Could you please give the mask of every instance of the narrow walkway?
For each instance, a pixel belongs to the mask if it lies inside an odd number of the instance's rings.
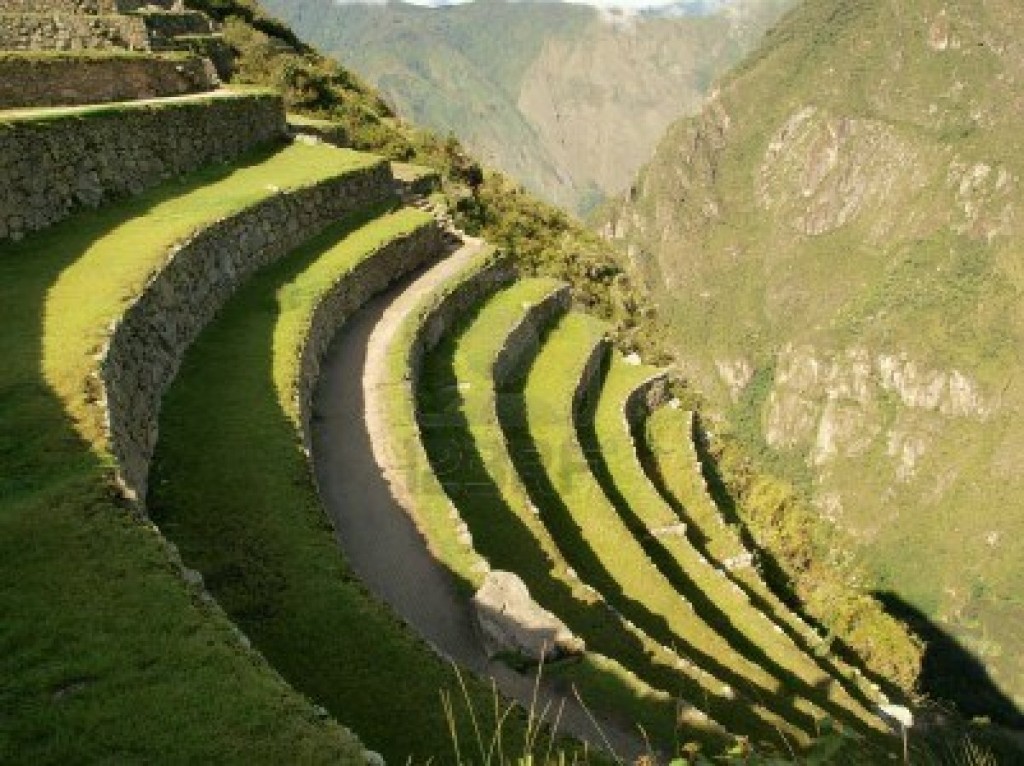
[[[432,556],[409,514],[399,503],[380,465],[386,465],[383,420],[386,351],[403,321],[423,297],[451,278],[476,255],[481,243],[470,240],[466,246],[411,280],[403,282],[369,303],[347,322],[326,353],[313,405],[312,441],[316,479],[340,545],[354,571],[374,594],[390,605],[436,652],[481,676],[493,678],[502,692],[529,709],[533,694],[534,676],[518,674],[502,663],[489,661],[481,644],[468,601],[458,593],[449,570]],[[556,689],[554,683],[542,683],[537,708],[565,706],[559,729],[601,747],[606,738],[620,757],[631,758],[644,752],[641,740],[625,726],[602,720],[600,733],[569,691]]]
[[[255,94],[264,94],[270,92],[254,88],[249,90],[220,88],[215,90],[169,96],[161,96],[145,99],[138,99],[67,106],[25,107],[18,107],[7,109],[0,109],[0,116],[5,120],[38,119],[53,116],[70,116],[94,113],[100,111],[111,111],[140,108],[147,106],[192,102],[199,102],[212,99],[246,98]]]

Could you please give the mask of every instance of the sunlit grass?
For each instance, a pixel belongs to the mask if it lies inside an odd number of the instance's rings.
[[[570,313],[552,330],[531,367],[522,392],[522,420],[529,434],[511,435],[514,450],[534,452],[534,457],[520,461],[520,471],[542,513],[552,516],[565,516],[563,530],[572,531],[573,539],[559,538],[568,559],[583,579],[597,586],[616,608],[659,641],[675,649],[709,676],[697,675],[708,696],[706,713],[735,731],[755,731],[764,738],[778,738],[777,726],[799,742],[803,738],[800,726],[809,723],[799,714],[792,714],[793,701],[780,692],[778,682],[731,650],[722,638],[709,629],[658,572],[595,481],[576,435],[572,396],[595,345],[602,343],[608,326],[592,317]],[[506,432],[513,431],[514,417],[505,417]]]
[[[661,372],[646,365],[630,365],[620,352],[611,352],[591,419],[586,419],[580,429],[595,475],[655,564],[680,593],[690,601],[703,620],[747,658],[779,679],[798,700],[798,706],[815,716],[832,715],[872,726],[880,725],[814,662],[762,613],[752,606],[746,593],[730,580],[724,570],[716,570],[692,545],[687,535],[677,527],[683,520],[663,498],[643,470],[626,415],[627,397]]]
[[[362,750],[338,724],[317,715],[314,705],[288,687],[261,657],[245,649],[227,619],[194,588],[186,586],[161,539],[115,497],[106,465],[93,454],[101,445],[98,417],[83,398],[83,387],[97,360],[92,356],[107,326],[166,255],[166,246],[198,225],[269,194],[266,185],[285,178],[295,185],[322,177],[318,152],[259,153],[230,166],[212,167],[103,209],[79,213],[50,229],[0,247],[0,303],[4,308],[5,329],[0,335],[0,569],[0,678],[0,760],[15,762],[78,762],[95,760],[251,763],[256,760],[346,763],[359,761]],[[162,211],[154,220],[145,218],[151,209]],[[288,169],[289,159],[299,160],[300,168]],[[88,268],[77,261],[88,253]],[[73,424],[69,409],[81,419]]]
[[[686,689],[687,679],[670,666],[676,658],[614,616],[592,589],[570,576],[568,566],[517,476],[498,419],[493,366],[510,332],[531,310],[561,289],[561,284],[552,279],[525,279],[491,297],[449,334],[425,360],[417,396],[423,440],[433,468],[472,533],[475,547],[495,568],[517,572],[531,590],[531,595],[560,618],[587,642],[588,652],[580,664],[549,668],[549,674],[572,681],[595,709],[627,717],[660,743],[672,742],[676,736],[721,743],[724,737],[712,725],[684,717],[677,722],[675,695]]]

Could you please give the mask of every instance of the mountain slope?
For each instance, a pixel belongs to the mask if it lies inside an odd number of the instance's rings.
[[[740,0],[724,10],[683,4],[673,11],[639,16],[603,13],[586,6],[552,2],[534,3],[483,2],[433,9],[397,3],[380,5],[338,4],[331,0],[271,1],[266,4],[322,48],[369,79],[394,103],[399,114],[435,130],[454,133],[488,164],[499,167],[548,200],[575,210],[588,209],[599,199],[623,190],[671,121],[698,108],[712,79],[734,63],[790,0]]]
[[[658,289],[694,375],[765,462],[800,482],[823,514],[856,537],[881,589],[892,591],[970,648],[1019,707],[1024,697],[1024,602],[1020,597],[1024,564],[1021,461],[1024,457],[1024,368],[1019,353],[1024,334],[1024,220],[1019,200],[1024,161],[1022,90],[1024,6],[1009,0],[920,0],[810,0],[786,16],[758,51],[730,75],[700,115],[673,125],[628,196],[604,214],[604,232],[624,246],[635,266]],[[1008,699],[972,710],[968,710],[1020,723]]]

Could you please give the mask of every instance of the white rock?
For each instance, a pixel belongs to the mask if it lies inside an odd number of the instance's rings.
[[[584,642],[578,638],[554,615],[541,607],[533,600],[525,583],[513,573],[493,569],[486,577],[484,583],[472,599],[476,618],[489,653],[493,656],[504,651],[517,652],[537,661],[554,659],[565,656],[581,654],[585,649]]]

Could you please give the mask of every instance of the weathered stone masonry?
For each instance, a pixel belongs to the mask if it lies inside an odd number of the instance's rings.
[[[94,207],[120,196],[139,193],[171,177],[180,176],[204,166],[232,160],[258,146],[285,138],[285,116],[279,96],[257,94],[164,104],[100,107],[46,120],[29,119],[0,122],[0,176],[7,181],[0,189],[0,240],[19,237],[25,233],[51,225],[83,207]]]
[[[423,318],[409,351],[408,365],[410,386],[417,386],[420,378],[423,358],[434,349],[449,330],[487,297],[516,278],[517,273],[510,260],[496,256],[496,260],[464,278],[449,290],[439,297],[438,301]]]
[[[541,334],[554,318],[568,311],[571,305],[571,289],[565,285],[558,288],[524,311],[524,314],[508,334],[494,360],[492,367],[492,377],[496,390],[500,390],[511,384],[514,378],[523,372],[526,359],[536,353],[540,346]]]
[[[211,64],[202,58],[185,55],[161,58],[146,56],[83,57],[59,55],[39,57],[30,55],[0,55],[0,108],[67,106],[137,100],[168,96],[175,96],[212,90],[217,86],[217,76]]]
[[[127,13],[146,8],[155,7],[167,11],[183,9],[183,0],[0,0],[0,13],[41,13],[84,14],[112,14]]]
[[[323,356],[334,335],[349,317],[371,298],[399,278],[440,255],[445,249],[441,229],[431,220],[419,228],[386,244],[370,257],[361,262],[351,271],[343,275],[327,294],[323,296],[315,308],[301,353],[300,373],[295,394],[298,406],[303,443],[308,455],[311,449],[311,403]]]
[[[0,14],[0,50],[15,51],[51,51],[118,50],[149,51],[151,47],[150,34],[143,17],[137,16],[94,16],[27,14]]]
[[[31,13],[0,13],[0,50],[13,51],[98,51],[121,50],[146,52],[151,51],[174,50],[181,48],[175,38],[186,35],[209,36],[215,31],[211,21],[203,14],[194,12],[176,13],[155,12],[135,15],[87,15]]]
[[[668,402],[671,397],[670,385],[671,379],[667,372],[661,372],[653,375],[635,388],[628,395],[624,404],[624,416],[628,425],[632,428],[636,427],[654,411]]]
[[[280,258],[343,215],[378,203],[390,197],[392,180],[387,164],[383,163],[305,188],[277,195],[198,232],[170,254],[169,259],[116,324],[102,356],[100,369],[110,446],[118,465],[118,478],[127,496],[144,505],[150,462],[157,439],[161,398],[175,377],[185,352],[200,332],[241,284],[257,269]]]
[[[572,400],[572,413],[574,420],[590,404],[597,392],[596,388],[605,359],[611,347],[611,342],[606,338],[602,338],[592,349],[581,372],[580,377],[574,390]]]

